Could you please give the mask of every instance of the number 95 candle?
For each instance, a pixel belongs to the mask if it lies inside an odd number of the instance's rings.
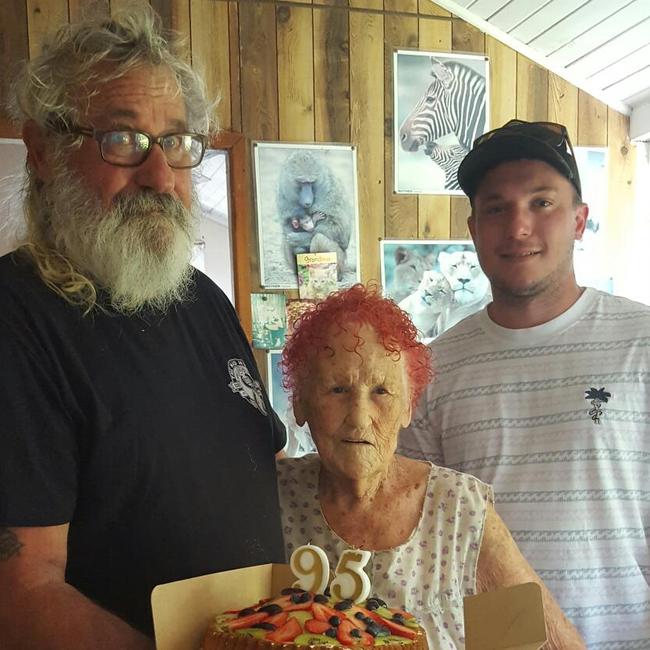
[[[290,567],[294,575],[299,579],[292,585],[311,592],[322,593],[325,589],[329,581],[329,562],[326,554],[320,547],[309,544],[296,548],[292,554],[290,560]]]
[[[370,595],[370,581],[363,569],[371,557],[371,553],[365,550],[355,549],[346,549],[341,555],[335,573],[335,577],[331,584],[331,592],[334,597],[341,600],[349,599],[356,603],[363,601]],[[320,547],[308,544],[298,547],[292,554],[290,560],[290,568],[298,579],[292,586],[321,594],[326,588],[329,578],[329,562],[326,554]]]

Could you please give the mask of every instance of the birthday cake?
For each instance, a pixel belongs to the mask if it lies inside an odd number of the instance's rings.
[[[286,649],[307,647],[326,650],[333,647],[356,648],[371,646],[382,646],[382,650],[427,650],[426,634],[412,614],[389,606],[377,596],[356,604],[350,599],[337,600],[330,596],[327,588],[324,594],[318,594],[293,587],[284,589],[279,597],[262,600],[254,605],[240,610],[229,611],[215,617],[205,636],[202,650],[268,650],[279,644]]]

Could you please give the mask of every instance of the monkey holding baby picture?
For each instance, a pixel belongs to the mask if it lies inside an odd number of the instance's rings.
[[[296,255],[303,253],[336,253],[337,277],[339,287],[349,286],[359,281],[358,243],[358,220],[356,174],[356,151],[351,145],[316,145],[255,142],[254,147],[255,179],[261,286],[273,288],[294,288],[298,286],[296,263]]]

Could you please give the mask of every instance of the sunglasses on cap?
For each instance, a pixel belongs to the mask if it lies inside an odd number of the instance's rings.
[[[473,148],[477,147],[493,138],[515,134],[519,134],[537,138],[549,145],[558,148],[566,144],[571,155],[575,159],[574,151],[566,127],[562,124],[544,121],[534,122],[528,122],[516,119],[512,119],[501,127],[492,130],[476,138],[473,143]]]
[[[492,130],[476,138],[470,151],[461,162],[457,174],[460,186],[471,199],[476,191],[478,184],[486,171],[502,162],[529,158],[543,161],[554,167],[572,183],[580,198],[582,192],[576,158],[566,127],[558,123],[542,121],[538,122],[529,122],[517,119],[513,119],[500,127]]]

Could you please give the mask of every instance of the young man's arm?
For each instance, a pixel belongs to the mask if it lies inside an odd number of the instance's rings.
[[[0,623],[3,650],[24,650],[37,648],[43,650],[68,650],[72,648],[139,650],[153,650],[154,645],[152,641],[120,619],[97,605],[65,582],[68,524],[58,526],[19,528],[0,528]]]
[[[536,582],[541,586],[548,642],[544,647],[550,650],[572,650],[585,649],[586,645],[575,628],[568,620],[548,589],[521,553],[505,524],[490,503],[487,512],[483,540],[480,550],[477,569],[477,591],[482,592],[529,582]]]

